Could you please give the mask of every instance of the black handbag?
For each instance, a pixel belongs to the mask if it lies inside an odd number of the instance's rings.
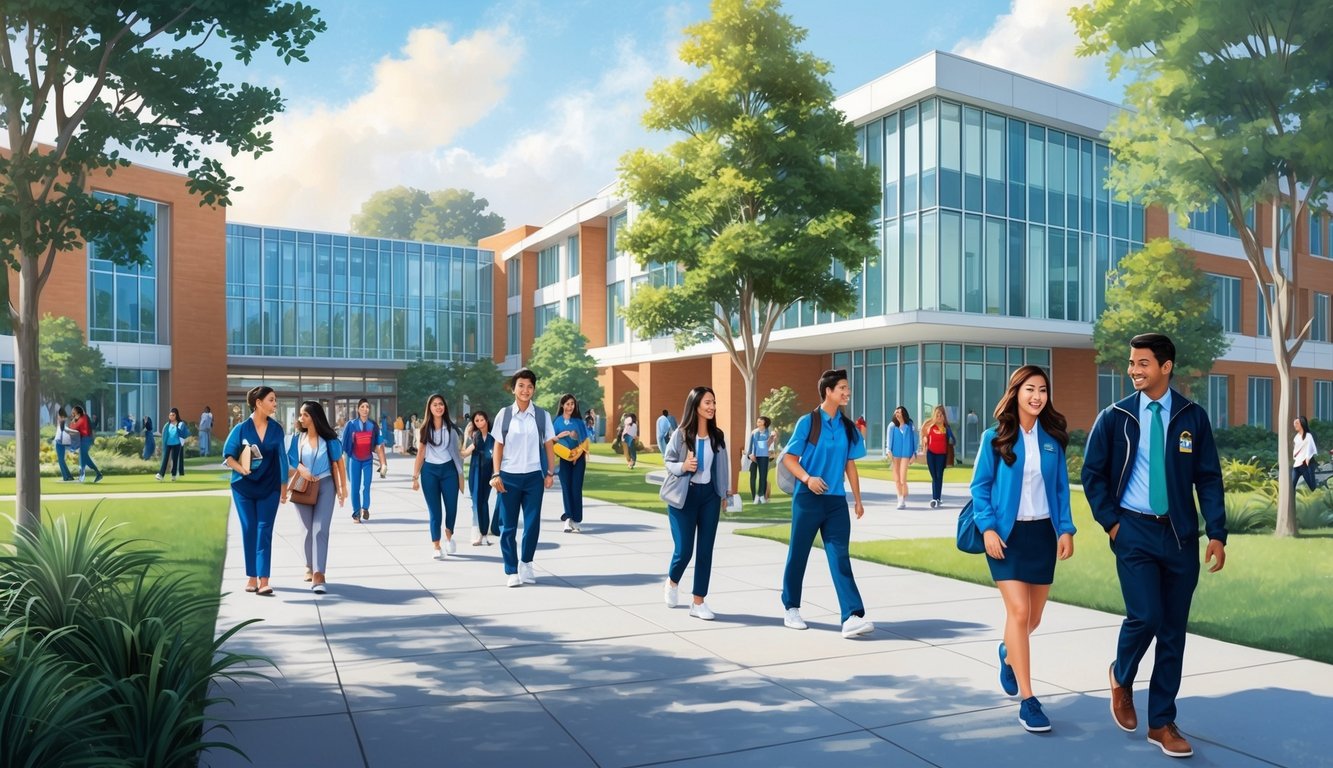
[[[985,552],[984,538],[982,532],[977,528],[973,515],[973,501],[969,500],[959,513],[957,526],[956,539],[957,548],[963,552],[973,554],[980,554]]]

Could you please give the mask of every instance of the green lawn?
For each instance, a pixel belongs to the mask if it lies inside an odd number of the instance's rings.
[[[220,465],[217,457],[186,459],[186,473],[173,482],[169,478],[159,483],[154,477],[155,470],[148,470],[139,474],[119,475],[106,474],[102,482],[95,484],[91,482],[60,482],[58,476],[42,477],[42,494],[86,494],[151,493],[158,492],[173,493],[208,490],[226,490],[229,486],[231,472]],[[16,479],[12,477],[0,477],[0,495],[14,495],[16,491]],[[76,466],[71,466],[71,470],[77,472]]]
[[[651,464],[645,460],[649,457],[641,455],[638,466],[631,471],[625,465],[596,462],[588,462],[584,490],[585,496],[633,508],[666,515],[666,505],[658,497],[659,485],[646,482],[645,475],[649,472],[661,469],[660,455],[650,454],[659,463]],[[762,505],[749,504],[748,485],[742,495],[744,502],[741,514],[723,514],[723,520],[740,520],[758,522],[773,522],[790,519],[790,502],[788,497],[780,494],[771,501]],[[603,452],[594,445],[594,454],[611,455],[608,447]]]
[[[1226,567],[1216,574],[1201,573],[1191,613],[1190,630],[1204,636],[1333,663],[1333,602],[1329,598],[1333,575],[1333,530],[1306,532],[1298,539],[1278,539],[1270,535],[1234,535],[1229,538]],[[1058,564],[1052,591],[1052,600],[1123,614],[1123,603],[1116,575],[1114,557],[1081,492],[1075,491],[1072,500],[1077,528],[1075,557]],[[987,585],[992,584],[984,556],[959,553],[952,539],[921,539],[852,543],[851,552],[857,558]],[[790,528],[786,524],[744,530],[739,533],[786,542]]]

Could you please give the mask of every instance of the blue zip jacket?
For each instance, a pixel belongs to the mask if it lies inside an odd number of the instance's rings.
[[[1225,544],[1227,538],[1222,473],[1209,418],[1204,409],[1172,388],[1171,411],[1166,427],[1167,440],[1165,453],[1170,522],[1179,543],[1200,536],[1198,520],[1201,511],[1208,536]],[[1120,521],[1122,496],[1134,466],[1139,439],[1138,404],[1139,392],[1105,408],[1099,415],[1088,438],[1081,480],[1095,519],[1107,532]]]
[[[919,439],[915,424],[911,423],[906,424],[904,429],[890,422],[886,432],[886,446],[888,454],[895,458],[913,458],[918,452],[918,445]]]
[[[1014,445],[1015,461],[1012,465],[1005,464],[993,446],[997,428],[993,427],[984,432],[981,438],[971,486],[974,520],[980,531],[994,530],[1006,542],[1014,527],[1020,502],[1025,463],[1030,457],[1025,456],[1025,446],[1021,435]],[[1044,431],[1038,422],[1036,428],[1040,451],[1039,458],[1050,518],[1057,535],[1076,534],[1070,506],[1070,493],[1065,453],[1056,439]]]

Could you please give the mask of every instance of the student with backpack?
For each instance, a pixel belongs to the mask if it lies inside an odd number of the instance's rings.
[[[341,444],[348,455],[347,459],[352,501],[352,521],[358,523],[368,520],[370,515],[370,490],[376,452],[382,465],[386,462],[383,436],[379,426],[371,417],[371,408],[368,400],[363,398],[358,401],[357,410],[358,417],[347,422],[342,433]]]
[[[510,377],[510,386],[516,400],[497,414],[491,486],[500,496],[502,519],[500,542],[508,588],[537,583],[532,565],[539,538],[539,525],[544,489],[551,487],[557,470],[554,456],[555,428],[550,415],[532,402],[538,377],[531,370],[523,368]],[[521,554],[517,551],[516,533],[520,508],[525,519]]]
[[[790,474],[797,484],[792,495],[792,522],[788,557],[784,573],[782,599],[785,610],[784,626],[802,631],[808,627],[800,616],[801,594],[806,566],[816,533],[820,533],[840,606],[843,638],[853,638],[873,631],[875,626],[864,618],[864,607],[852,573],[849,554],[850,520],[844,487],[844,475],[850,480],[856,518],[860,519],[864,512],[855,460],[866,455],[865,442],[852,422],[840,410],[849,403],[851,391],[845,370],[828,370],[823,373],[818,383],[822,406],[798,421],[782,458],[786,474]]]

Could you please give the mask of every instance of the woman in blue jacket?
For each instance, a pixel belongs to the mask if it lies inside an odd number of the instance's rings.
[[[994,413],[997,424],[983,433],[971,487],[974,521],[983,534],[990,571],[1006,607],[1005,640],[999,644],[1000,682],[1007,695],[1021,695],[1019,719],[1024,728],[1032,732],[1049,732],[1051,724],[1031,690],[1030,636],[1039,624],[1053,579],[1056,560],[1073,556],[1073,527],[1065,452],[1068,441],[1067,422],[1051,403],[1049,377],[1041,367],[1025,365],[1014,372]]]
[[[472,546],[491,545],[490,536],[499,537],[499,514],[497,509],[492,516],[490,480],[493,474],[493,459],[495,440],[491,434],[491,424],[488,414],[479,408],[470,415],[472,428],[461,450],[461,457],[470,458],[468,474],[468,491],[472,500],[474,531]]]
[[[183,441],[189,435],[188,428],[181,420],[179,410],[173,407],[169,412],[167,421],[162,430],[162,437],[163,447],[161,465],[156,477],[157,481],[162,481],[167,472],[168,464],[171,468],[170,479],[174,482],[178,475],[183,475]]]
[[[553,421],[556,440],[553,449],[559,461],[558,468],[563,504],[564,533],[579,532],[583,517],[583,488],[589,442],[586,424],[581,416],[578,401],[572,393],[566,393],[559,399],[558,414]]]
[[[302,403],[298,416],[297,436],[289,444],[287,456],[289,486],[298,475],[306,481],[319,483],[314,504],[294,503],[305,530],[303,549],[306,561],[306,581],[311,582],[311,591],[317,594],[325,594],[329,533],[332,521],[334,500],[345,506],[348,493],[348,480],[342,445],[334,428],[329,424],[325,411],[318,401],[309,400]]]
[[[918,453],[918,436],[914,423],[905,407],[900,405],[894,410],[891,422],[886,431],[885,449],[893,470],[897,496],[897,509],[905,509],[908,495],[907,475],[909,466]]]
[[[270,597],[274,593],[270,585],[273,526],[279,504],[285,502],[288,494],[287,478],[288,472],[286,442],[280,422],[274,417],[278,407],[277,396],[272,388],[261,385],[248,390],[247,401],[252,411],[250,418],[242,420],[232,428],[224,445],[224,463],[232,470],[231,489],[242,532],[242,544],[247,581],[244,591]]]

